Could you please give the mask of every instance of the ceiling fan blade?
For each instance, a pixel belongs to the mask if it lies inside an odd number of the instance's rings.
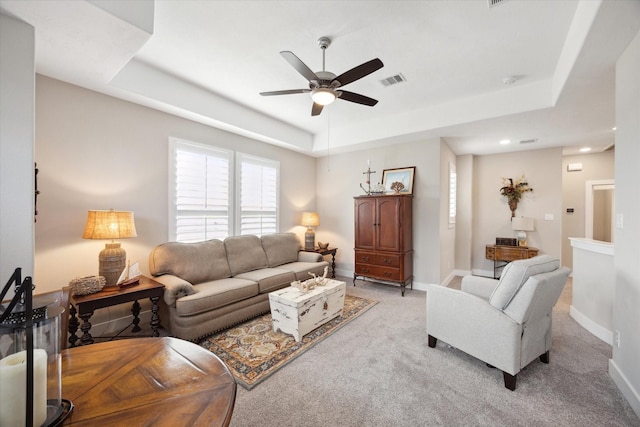
[[[375,106],[379,101],[356,93],[342,90],[340,93],[339,99],[340,99],[360,104],[370,106]]]
[[[315,80],[319,80],[315,73],[294,54],[289,51],[281,51],[280,53],[287,62],[291,65],[305,78],[310,81]]]
[[[311,116],[316,116],[320,114],[322,112],[323,106],[324,105],[319,104],[314,102],[312,108]]]
[[[339,82],[342,87],[350,83],[368,75],[376,71],[384,66],[381,60],[377,58],[374,59],[353,68],[340,75],[332,80]]]
[[[304,93],[308,93],[312,91],[309,89],[295,89],[293,90],[283,90],[275,91],[261,92],[260,95],[265,96],[282,95],[295,94]]]

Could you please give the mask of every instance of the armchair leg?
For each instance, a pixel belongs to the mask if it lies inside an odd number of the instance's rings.
[[[548,364],[550,360],[549,355],[549,351],[546,351],[545,353],[539,356],[539,360],[543,363]]]
[[[508,373],[503,371],[503,375],[505,387],[510,390],[514,391],[516,387],[516,383],[517,373],[516,375],[512,375]]]
[[[428,335],[428,346],[432,348],[435,348],[436,346],[437,340],[438,339],[430,335]]]

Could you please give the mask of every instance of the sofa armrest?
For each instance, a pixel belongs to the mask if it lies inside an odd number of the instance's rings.
[[[298,254],[298,262],[319,262],[323,260],[323,259],[322,255],[318,253],[312,252],[299,251]]]
[[[462,291],[482,298],[488,301],[491,295],[498,284],[499,280],[494,279],[480,276],[467,275],[462,278],[461,287]]]
[[[185,280],[173,275],[166,274],[164,275],[152,278],[156,281],[165,285],[164,300],[168,306],[175,306],[176,299],[197,293],[197,291],[193,285]]]

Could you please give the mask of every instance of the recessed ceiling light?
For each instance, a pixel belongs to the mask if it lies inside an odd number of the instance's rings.
[[[510,144],[511,141],[508,139],[504,139],[500,141],[501,146],[502,145],[505,145]]]
[[[583,147],[582,149],[581,147],[579,151],[582,152],[587,152],[591,151],[591,148],[589,147]]]

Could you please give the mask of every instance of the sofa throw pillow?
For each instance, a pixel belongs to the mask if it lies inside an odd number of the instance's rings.
[[[236,236],[225,238],[224,243],[227,254],[227,259],[233,276],[249,271],[267,267],[267,258],[262,245],[260,238],[254,235],[245,235],[243,236]]]
[[[542,273],[550,272],[559,268],[560,264],[559,260],[555,259],[548,255],[540,255],[535,257],[524,260],[513,261],[504,267],[503,271],[498,284],[491,295],[489,301],[491,305],[501,310],[505,309],[530,276]]]
[[[297,236],[295,233],[277,233],[262,236],[261,239],[263,248],[266,254],[269,267],[276,267],[285,264],[298,261],[298,253],[301,248],[301,246]]]
[[[168,242],[157,246],[152,250],[149,259],[149,265],[150,273],[154,276],[166,274],[172,274],[194,284],[230,277],[230,270],[225,251],[225,247],[222,241],[213,239],[205,242],[191,243]]]

